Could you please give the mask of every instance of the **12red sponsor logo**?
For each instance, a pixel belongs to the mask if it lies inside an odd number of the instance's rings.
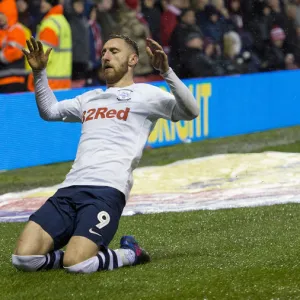
[[[93,108],[83,112],[82,117],[82,123],[97,119],[109,119],[116,118],[120,120],[126,121],[128,117],[129,111],[130,113],[130,108],[126,107],[124,110],[120,110],[110,109],[109,111],[107,107],[102,107],[100,108],[96,108],[98,109]]]

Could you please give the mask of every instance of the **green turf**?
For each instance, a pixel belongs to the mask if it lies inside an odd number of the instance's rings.
[[[122,234],[134,234],[151,253],[153,261],[147,265],[88,275],[72,275],[59,271],[32,273],[17,272],[10,264],[10,259],[16,240],[22,229],[23,223],[0,223],[0,300],[38,299],[125,299],[244,299],[300,299],[300,268],[299,261],[300,237],[299,232],[300,206],[295,204],[264,207],[178,213],[168,213],[122,217],[119,230],[112,244],[113,248],[117,247],[117,242]],[[181,159],[192,158],[221,153],[238,153],[272,151],[300,152],[300,127],[290,128],[261,133],[215,140],[207,140],[202,142],[146,151],[140,166],[165,164]],[[11,171],[0,174],[0,194],[7,192],[52,185],[61,182],[72,163],[64,163]]]
[[[153,261],[146,265],[87,275],[75,275],[65,274],[62,270],[36,273],[21,273],[10,266],[10,257],[16,239],[24,224],[0,224],[1,245],[0,250],[0,300],[37,299],[147,299],[152,300],[163,299],[300,299],[300,268],[299,261],[300,237],[299,233],[300,205],[294,204],[265,207],[210,211],[140,215],[122,218],[118,233],[112,244],[113,248],[117,246],[117,242],[122,234],[134,233],[151,253]]]
[[[276,151],[300,152],[300,126],[264,132],[219,139],[205,140],[200,142],[189,144],[182,144],[170,147],[161,148],[157,149],[145,150],[140,166],[164,165],[182,159],[202,157],[214,154],[229,153],[238,153],[259,152],[271,150]],[[17,191],[46,186],[50,186],[61,183],[64,179],[71,166],[71,162],[62,163],[16,170],[0,173],[0,195],[9,192]]]

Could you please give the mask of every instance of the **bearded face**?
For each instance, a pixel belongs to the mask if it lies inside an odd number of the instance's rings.
[[[131,53],[129,48],[125,41],[117,38],[107,41],[103,48],[102,53],[102,69],[105,79],[108,84],[113,84],[119,81],[123,76],[129,72],[129,61]]]
[[[113,84],[119,81],[128,71],[128,65],[127,63],[128,59],[125,60],[127,61],[122,62],[118,63],[120,62],[109,61],[102,65],[102,69],[104,76],[105,79],[108,84]]]

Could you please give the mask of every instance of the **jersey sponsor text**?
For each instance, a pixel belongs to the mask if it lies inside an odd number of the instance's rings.
[[[109,111],[107,107],[102,107],[97,109],[93,108],[83,112],[82,119],[82,123],[93,120],[98,119],[106,119],[117,118],[117,119],[126,121],[128,117],[129,111],[130,113],[130,108],[126,107],[126,109],[124,110],[120,110],[110,109]]]

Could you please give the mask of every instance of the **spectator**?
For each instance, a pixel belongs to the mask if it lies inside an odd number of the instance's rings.
[[[234,32],[230,32],[224,35],[224,43],[223,48],[224,46],[222,64],[225,70],[226,74],[230,75],[234,74],[238,74],[242,73],[242,71],[236,60],[236,57],[240,54],[242,47],[241,40],[238,34]]]
[[[294,49],[295,57],[296,61],[299,66],[300,66],[300,26],[298,25],[297,24],[296,30],[298,39],[297,40],[297,45],[295,45],[295,51]]]
[[[251,34],[244,28],[244,23],[242,14],[241,9],[241,4],[240,0],[229,0],[228,6],[229,18],[230,22],[229,23],[229,28],[239,34],[242,40],[243,48],[249,50],[251,50],[253,46],[253,38]]]
[[[117,18],[120,28],[120,33],[126,35],[127,35],[135,41],[140,49],[146,49],[146,38],[150,37],[150,31],[148,27],[147,22],[138,14],[139,4],[139,0],[124,0],[119,2],[119,9],[118,13]],[[141,51],[139,58],[139,62],[135,68],[135,76],[145,76],[153,73],[153,69],[150,63],[149,58],[146,51]]]
[[[196,24],[201,28],[207,21],[207,16],[205,10],[205,9],[208,4],[209,0],[196,0],[195,4],[194,5],[196,13]]]
[[[211,4],[216,8],[219,14],[221,20],[224,20],[225,25],[226,24],[226,20],[229,20],[229,13],[226,7],[225,8],[224,0],[211,0]]]
[[[34,18],[40,18],[40,17],[42,14],[40,7],[41,5],[41,0],[31,0],[28,2],[29,6],[29,10],[31,14]]]
[[[297,63],[295,59],[295,56],[292,54],[287,54],[285,57],[285,66],[286,70],[292,70],[299,69],[299,65],[298,67]]]
[[[90,48],[89,37],[89,24],[87,19],[84,15],[84,0],[72,0],[71,4],[72,4],[70,11],[68,11],[66,15],[70,25],[72,34],[72,80],[74,81],[81,80],[85,80],[87,74],[89,63]]]
[[[222,65],[227,75],[239,74],[243,74],[257,72],[260,70],[260,60],[255,56],[248,51],[242,51],[242,41],[240,37],[236,32],[230,31],[224,35],[224,50],[222,62]]]
[[[255,52],[260,56],[258,57],[263,57],[265,53],[265,50],[269,42],[270,37],[269,36],[269,31],[270,33],[269,27],[271,23],[271,10],[269,6],[265,3],[261,2],[258,2],[255,7],[255,11],[256,13],[254,18],[250,21],[249,22],[249,29],[252,34],[254,38],[254,48]]]
[[[97,85],[99,80],[98,77],[99,70],[101,66],[101,54],[103,43],[102,37],[101,34],[101,28],[99,24],[97,22],[97,7],[93,6],[89,14],[89,27],[90,55],[89,68],[87,84],[90,85]]]
[[[294,4],[288,4],[287,7],[287,25],[286,32],[287,34],[285,48],[286,53],[290,53],[293,54],[299,64],[300,60],[300,36],[298,35],[297,28],[297,6]]]
[[[206,19],[207,20],[203,25],[201,29],[203,32],[204,36],[212,38],[214,41],[220,44],[222,40],[222,38],[224,34],[227,30],[226,25],[224,28],[224,21],[220,19],[220,15],[218,9],[211,5],[207,5],[205,9]]]
[[[185,51],[185,40],[187,36],[191,33],[195,33],[202,37],[203,35],[199,27],[196,25],[195,12],[191,9],[186,9],[182,10],[181,14],[178,19],[179,21],[172,34],[170,40],[170,57],[169,55],[170,64],[175,72],[180,73],[180,68],[181,64],[180,59],[182,52]]]
[[[30,14],[28,9],[29,7],[27,1],[23,0],[17,0],[16,2],[18,11],[19,21],[20,25],[22,26],[25,33],[26,39],[27,40],[29,40],[32,35],[31,27],[32,29],[33,27],[34,21]],[[25,60],[25,69],[30,72],[31,69],[27,60]]]
[[[161,11],[157,4],[156,6],[155,0],[143,0],[142,5],[142,12],[144,17],[149,25],[150,31],[153,39],[160,43],[161,43],[160,32],[160,27]]]
[[[45,49],[49,47],[53,49],[50,56],[50,59],[47,66],[47,70],[49,86],[54,90],[71,88],[72,60],[72,38],[70,26],[63,14],[63,6],[59,4],[59,0],[41,0],[41,12],[44,16],[38,29],[37,36],[37,40],[40,40],[43,44]],[[29,90],[34,90],[33,81],[29,85]]]
[[[190,7],[191,7],[191,0],[181,0],[180,3],[180,9],[186,9]]]
[[[94,2],[95,2],[97,1],[89,0],[83,0],[84,4],[84,14],[88,19],[89,17],[89,15],[91,11],[94,6]]]
[[[26,86],[25,82],[26,78],[25,63],[23,54],[21,49],[26,47],[26,38],[25,33],[21,25],[17,21],[17,8],[14,0],[4,0],[0,2],[0,93],[4,93],[21,92],[26,90]]]
[[[29,27],[34,37],[35,36],[36,36],[37,27],[38,27],[42,20],[44,16],[43,15],[40,8],[41,6],[41,0],[28,0],[28,10],[33,20],[33,24]]]
[[[180,0],[171,0],[169,4],[167,4],[161,16],[160,28],[161,32],[161,39],[162,45],[167,54],[168,52],[169,54],[169,44],[172,33],[176,26],[178,22],[177,20],[178,16],[180,16],[181,12],[181,8],[180,10],[181,5]]]
[[[295,4],[297,5],[296,22],[297,22],[296,25],[298,27],[300,27],[300,0],[295,0]]]
[[[270,21],[269,30],[275,26],[277,26],[284,29],[286,28],[286,23],[287,19],[284,11],[283,11],[279,0],[267,0],[268,2],[268,4],[271,10],[270,17]]]
[[[163,45],[164,49],[169,55],[169,63],[175,71],[187,77],[197,73],[191,64],[198,66],[207,64],[207,72],[211,75],[205,75],[202,69],[198,72],[199,76],[215,76],[215,74],[235,74],[298,68],[300,64],[300,0],[29,0],[0,0],[0,7],[4,3],[16,3],[19,13],[19,20],[27,39],[37,31],[36,24],[40,24],[36,37],[41,40],[46,48],[50,45],[53,49],[47,71],[50,75],[49,82],[53,89],[69,88],[76,82],[77,86],[102,84],[100,62],[102,44],[108,39],[109,35],[121,33],[128,35],[137,42],[141,50],[146,47],[145,39],[150,36]],[[149,62],[148,56],[141,51],[140,61],[135,70],[136,80],[143,81],[157,76]],[[15,18],[15,13],[6,5],[6,16],[0,15],[1,22]],[[3,36],[8,31],[0,29],[0,54],[3,61]],[[33,75],[29,74],[29,89],[33,91]],[[63,9],[63,5],[73,31],[63,17]],[[0,72],[10,67],[2,61],[0,65]],[[26,78],[26,71],[22,68],[21,78]],[[66,38],[61,38],[60,26]],[[24,89],[23,82],[16,91]],[[25,62],[25,68],[29,68],[29,64]],[[236,52],[240,44],[240,52]],[[12,69],[19,69],[16,65]],[[72,85],[71,75],[74,80]],[[224,50],[222,55],[221,46]]]
[[[210,38],[204,38],[204,51],[205,55],[215,61],[220,61],[222,53],[221,47]]]
[[[101,28],[103,42],[107,40],[111,34],[118,33],[118,25],[112,14],[112,7],[113,3],[112,0],[100,0],[98,4],[97,5],[97,21]]]
[[[223,74],[222,69],[218,66],[217,66],[216,62],[209,57],[207,57],[203,51],[203,41],[202,36],[197,33],[191,33],[186,36],[184,45],[187,49],[181,55],[182,67],[180,73],[181,78],[205,77],[218,76]]]
[[[231,31],[236,31],[235,26],[230,17],[228,9],[225,7],[224,0],[211,0],[212,5],[216,8],[219,15],[219,22],[222,23],[223,31],[224,33],[233,30]]]
[[[204,52],[205,56],[211,59],[214,63],[215,72],[216,76],[226,75],[225,74],[225,72],[221,64],[222,54],[222,52],[221,47],[210,38],[204,38]]]
[[[283,29],[279,27],[276,27],[272,29],[270,33],[271,37],[271,43],[267,49],[266,50],[264,66],[264,70],[267,71],[272,71],[281,70],[285,69],[285,59],[286,59],[283,47],[286,37],[285,33]]]
[[[243,18],[244,27],[248,29],[249,29],[249,24],[256,16],[257,9],[256,11],[257,4],[258,5],[260,5],[265,2],[264,1],[258,0],[245,0],[247,1],[242,0],[240,3],[241,9],[241,11]],[[227,2],[228,4],[228,0],[227,0]]]
[[[32,15],[29,10],[28,0],[18,0],[16,1],[18,12],[18,18],[19,22],[31,31],[33,30],[35,25],[33,16]]]
[[[241,12],[241,9],[240,0],[230,0],[228,6],[229,17],[233,26],[233,30],[237,32],[238,32],[242,31],[244,26],[243,19]]]

